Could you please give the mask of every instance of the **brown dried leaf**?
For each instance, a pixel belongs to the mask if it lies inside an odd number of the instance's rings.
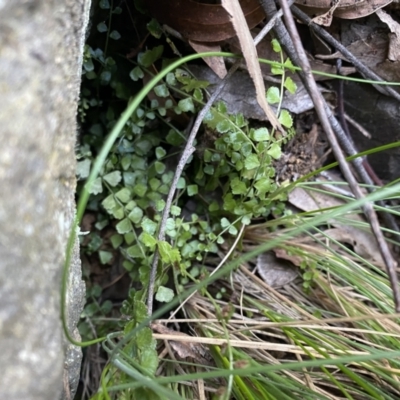
[[[386,24],[389,28],[391,32],[389,36],[390,40],[389,45],[389,49],[387,58],[391,61],[400,61],[400,25],[398,22],[394,21],[392,17],[383,10],[378,10],[376,13],[380,20]]]
[[[156,18],[159,22],[164,23],[175,29],[185,38],[201,42],[219,42],[235,36],[235,31],[224,8],[218,4],[205,4],[198,1],[190,0],[161,0],[147,0],[144,2],[152,16]],[[245,13],[247,22],[250,28],[252,28],[262,21],[265,17],[263,10],[257,0],[241,0],[241,4]]]
[[[286,249],[277,248],[273,250],[275,251],[274,252],[277,258],[278,258],[290,261],[294,265],[299,267],[304,258],[302,256],[294,255],[289,255]]]
[[[218,57],[215,56],[211,57],[207,57],[203,58],[203,59],[216,75],[221,79],[222,79],[226,76],[227,72],[225,64],[223,57]],[[189,40],[190,45],[197,53],[217,51],[221,51],[221,47],[222,46],[208,43],[200,43]]]
[[[343,243],[351,245],[355,253],[362,257],[373,264],[382,268],[385,268],[385,264],[381,256],[378,245],[372,233],[350,226],[338,225],[337,228],[325,230],[324,232],[328,237]]]
[[[379,9],[391,3],[394,0],[334,0],[338,2],[337,6],[333,14],[336,17],[346,19],[354,19],[364,17],[373,13]],[[314,15],[329,12],[332,6],[332,0],[297,0],[296,2],[304,11],[310,15]]]
[[[200,363],[204,363],[207,358],[207,351],[201,344],[188,342],[176,341],[169,341],[169,344],[178,355],[182,359],[191,358],[198,361]],[[164,326],[164,325],[156,323],[152,323],[151,328],[155,331],[161,334],[180,336],[181,338],[182,336],[191,337],[184,333],[175,331]],[[162,335],[161,337],[158,339],[162,339]]]
[[[331,3],[333,3],[332,7],[326,12],[313,18],[312,20],[317,24],[325,26],[330,26],[332,22],[334,12],[340,3],[340,0],[335,0]]]
[[[337,229],[326,230],[325,233],[338,241],[349,244],[353,247],[355,253],[378,266],[384,268],[384,263],[381,257],[378,245],[374,236],[371,232],[352,226],[351,222],[347,225],[335,220],[330,220],[329,223]],[[328,195],[328,193],[310,192],[301,188],[295,188],[289,195],[289,203],[304,211],[312,211],[324,208],[339,206],[345,203],[336,197]],[[364,221],[363,217],[358,214],[354,213],[352,214],[346,214],[346,219],[356,221]]]
[[[290,265],[288,263],[278,259],[272,252],[268,252],[260,254],[257,258],[257,270],[262,279],[270,286],[274,288],[278,288],[288,284],[295,280],[299,273]]]
[[[264,81],[263,80],[260,67],[258,60],[257,51],[255,46],[244,15],[238,0],[222,0],[222,4],[230,16],[231,21],[234,27],[239,40],[249,73],[254,83],[256,90],[256,94],[257,100],[261,107],[263,109],[274,128],[284,132],[283,128],[272,110],[266,101]]]

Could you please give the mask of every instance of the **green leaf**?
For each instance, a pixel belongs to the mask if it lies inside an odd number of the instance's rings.
[[[285,79],[284,86],[291,94],[294,94],[296,92],[297,88],[297,86],[295,82],[289,77],[288,77]]]
[[[170,73],[172,72],[168,73],[166,77],[166,82],[169,84],[167,85],[175,86],[176,84],[176,79],[174,73]]]
[[[146,117],[151,120],[155,119],[156,117],[154,113],[154,112],[151,111],[146,113]]]
[[[130,272],[133,269],[134,265],[133,263],[127,260],[126,260],[124,261],[123,261],[122,265],[126,270]]]
[[[274,75],[283,75],[284,71],[282,67],[279,65],[272,65],[271,68],[271,73]]]
[[[255,182],[254,186],[259,192],[260,193],[264,193],[268,192],[271,186],[271,182],[270,178],[264,178],[261,178]]]
[[[217,211],[220,209],[218,202],[214,200],[214,201],[211,202],[208,208],[208,209],[210,212]]]
[[[143,212],[142,209],[136,206],[132,210],[129,214],[128,217],[133,223],[138,224],[141,220],[143,216]]]
[[[136,234],[132,231],[125,234],[124,233],[123,239],[124,237],[124,241],[127,245],[131,245],[137,238]]]
[[[163,52],[163,46],[161,45],[142,53],[142,52],[138,54],[138,63],[143,66],[147,68],[149,67],[156,61],[160,58]]]
[[[196,88],[193,93],[193,96],[195,100],[199,101],[199,102],[203,100],[203,93],[200,89]]]
[[[179,263],[181,261],[181,257],[180,253],[178,249],[173,249],[171,245],[167,242],[165,241],[161,241],[159,242],[158,243],[158,248],[162,261],[167,264],[175,263]]]
[[[189,185],[187,186],[187,190],[188,196],[193,196],[197,194],[198,192],[198,185],[192,184],[194,185]]]
[[[103,22],[102,22],[98,24],[97,27],[98,32],[103,33],[108,31],[107,25]]]
[[[122,157],[121,161],[121,165],[122,169],[126,171],[127,170],[129,169],[131,162],[131,157],[129,156],[125,156],[123,157]]]
[[[115,219],[119,219],[119,220],[124,218],[124,211],[123,207],[117,206],[112,210],[111,209],[111,214],[113,215]]]
[[[247,192],[247,188],[245,183],[241,181],[240,181],[238,177],[236,177],[231,181],[230,185],[232,190],[232,193],[238,195],[242,195],[246,193]]]
[[[293,125],[293,120],[291,115],[287,110],[283,109],[280,114],[279,117],[279,122],[284,126],[287,128],[291,128]]]
[[[142,350],[150,348],[151,349],[155,349],[156,345],[156,343],[152,336],[152,330],[148,327],[144,327],[137,332],[136,339],[136,344],[139,349]]]
[[[253,140],[258,142],[263,141],[268,141],[270,138],[269,132],[267,128],[263,127],[264,128],[260,128],[253,131],[252,136]]]
[[[116,226],[117,233],[124,234],[131,231],[132,230],[132,226],[130,220],[127,218],[123,218]]]
[[[94,65],[92,59],[89,59],[83,62],[83,66],[86,72],[92,72],[94,69]]]
[[[160,159],[164,157],[167,153],[165,149],[161,147],[157,147],[155,150],[155,152],[157,159]]]
[[[241,223],[245,225],[250,225],[251,221],[251,219],[249,215],[244,215],[241,219]]]
[[[157,223],[156,223],[148,218],[149,217],[144,217],[141,223],[141,226],[143,230],[151,235],[154,235],[156,231],[157,227]]]
[[[160,180],[156,178],[151,178],[153,179],[150,179],[149,183],[150,187],[153,191],[157,191],[157,190],[159,187],[161,183],[161,181]]]
[[[279,159],[280,158],[282,153],[281,154],[281,149],[278,143],[273,143],[271,147],[268,151],[267,153],[275,159]]]
[[[76,174],[79,180],[80,179],[85,179],[89,176],[90,172],[91,160],[89,159],[85,159],[83,160],[78,162],[77,165]]]
[[[156,172],[161,175],[162,174],[165,172],[166,168],[165,164],[159,161],[156,161],[154,165],[155,167]]]
[[[174,298],[174,293],[172,289],[162,286],[161,285],[158,289],[155,297],[157,301],[162,302],[168,303],[169,302]]]
[[[161,258],[163,262],[169,264],[171,261],[170,255],[172,251],[172,247],[168,242],[164,241],[160,241],[159,243],[158,241],[158,248],[160,255]]]
[[[174,146],[178,146],[182,144],[184,142],[184,138],[183,137],[180,133],[175,130],[173,130],[171,129],[167,135],[166,138],[167,143],[168,143]]]
[[[187,111],[195,112],[195,110],[192,98],[190,96],[189,98],[183,99],[178,102],[178,108],[183,112],[189,112]]]
[[[132,170],[136,171],[139,170],[146,170],[147,166],[146,160],[144,157],[140,157],[136,155],[132,155],[131,158],[131,164]]]
[[[165,201],[162,199],[161,199],[157,201],[155,207],[158,212],[162,212],[164,210],[165,206]]]
[[[254,154],[250,154],[245,160],[244,164],[246,169],[249,170],[256,168],[260,166],[260,162],[257,155],[253,153]]]
[[[160,25],[156,19],[155,21],[154,17],[146,26],[151,35],[158,39],[160,38],[162,34],[162,30]]]
[[[117,40],[121,38],[121,36],[119,32],[115,30],[114,30],[110,33],[109,37],[113,39],[113,40]]]
[[[221,121],[216,125],[216,128],[219,133],[223,133],[227,132],[232,129],[232,125],[230,121],[227,119],[225,119]]]
[[[165,84],[161,84],[155,87],[154,86],[154,91],[157,96],[164,98],[169,96],[169,91],[166,85]]]
[[[121,180],[121,172],[119,171],[113,171],[113,172],[106,174],[108,175],[103,176],[103,178],[110,186],[114,187],[118,185],[118,184]]]
[[[141,242],[147,247],[152,248],[157,244],[157,240],[154,237],[154,236],[146,232],[143,232],[140,237]]]
[[[226,227],[230,226],[230,221],[225,217],[224,216],[221,220],[221,227],[224,228],[228,228]]]
[[[126,249],[128,255],[132,258],[142,258],[143,256],[143,254],[139,245],[137,244],[134,245],[129,247],[128,246],[127,251]]]
[[[154,375],[157,369],[159,360],[158,354],[156,350],[149,348],[145,348],[147,349],[142,350],[140,354],[140,366],[146,370],[150,375]],[[138,396],[136,397],[136,390],[132,398],[136,398],[146,399],[153,400],[161,398],[150,390],[147,390],[143,393],[138,392]]]
[[[115,195],[122,203],[128,203],[131,197],[131,193],[129,189],[127,188],[122,188],[122,189],[118,191]]]
[[[104,208],[109,212],[114,209],[115,206],[117,205],[113,195],[111,194],[105,198],[101,203]]]
[[[295,71],[296,73],[295,68],[290,59],[288,57],[284,63],[284,66],[290,70],[290,71],[294,73]]]
[[[143,78],[144,76],[144,74],[142,70],[139,66],[137,66],[131,70],[129,75],[132,80],[134,81],[138,81],[138,80]]]
[[[95,195],[101,193],[102,193],[103,190],[101,178],[96,178],[88,188],[88,192],[91,194]]]
[[[110,4],[108,0],[100,0],[99,3],[99,7],[102,9],[108,9],[110,8]]]
[[[98,253],[101,264],[109,264],[113,257],[112,253],[108,251],[104,251],[100,250]]]
[[[111,300],[105,300],[101,306],[101,309],[104,314],[107,314],[112,310],[113,306],[113,302],[109,301]]]
[[[274,104],[279,103],[280,99],[280,89],[274,86],[269,88],[268,88],[266,96],[268,104]]]
[[[134,193],[138,195],[139,197],[143,197],[146,193],[147,189],[147,186],[141,183],[139,183],[135,185],[133,189]]]
[[[177,184],[177,189],[185,189],[186,185],[186,182],[184,177],[180,177]]]
[[[100,75],[100,79],[102,84],[104,85],[108,84],[111,79],[111,72],[106,70],[107,71],[103,71]]]
[[[233,225],[232,224],[229,228],[228,232],[232,235],[235,236],[239,233],[238,232],[237,228]]]
[[[278,39],[273,39],[271,42],[273,50],[274,50],[274,52],[280,53],[282,50],[280,44],[277,40]]]
[[[113,248],[116,249],[120,247],[120,246],[123,242],[123,238],[122,236],[118,234],[115,234],[110,237],[110,241],[112,245]]]
[[[179,216],[181,213],[181,208],[177,206],[171,206],[171,215],[175,216]]]

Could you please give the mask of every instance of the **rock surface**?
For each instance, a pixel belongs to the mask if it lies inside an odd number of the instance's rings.
[[[0,2],[0,136],[2,144],[0,148],[0,375],[1,397],[8,400],[50,400],[73,397],[79,377],[81,350],[67,344],[62,333],[60,315],[60,281],[67,239],[74,214],[75,162],[76,116],[85,28],[91,0],[14,0]],[[84,288],[80,275],[79,251],[76,245],[71,270],[67,311],[69,329],[79,338],[75,328],[84,302]]]

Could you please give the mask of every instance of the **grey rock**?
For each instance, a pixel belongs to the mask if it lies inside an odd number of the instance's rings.
[[[84,35],[89,7],[89,0],[14,0],[0,2],[0,277],[0,376],[1,398],[9,400],[43,400],[73,397],[79,377],[81,350],[68,345],[63,337],[60,316],[60,282],[67,240],[74,215],[75,165],[76,115],[80,81]],[[68,325],[77,338],[76,323],[83,305],[84,289],[81,281],[79,255],[76,246],[69,278]]]

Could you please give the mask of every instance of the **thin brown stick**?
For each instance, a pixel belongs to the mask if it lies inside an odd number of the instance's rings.
[[[178,181],[188,160],[195,150],[193,143],[202,122],[206,114],[225,86],[228,80],[239,67],[242,61],[243,60],[238,60],[233,64],[225,78],[220,83],[203,108],[199,113],[192,128],[188,138],[174,175],[163,212],[158,234],[158,241],[163,241],[165,238],[166,223],[168,218],[177,186]],[[157,268],[159,257],[158,249],[156,248],[153,259],[150,273],[148,289],[147,306],[148,314],[152,315],[153,305],[154,290]],[[256,37],[254,40],[256,46],[273,27],[278,19],[282,16],[282,12],[278,12],[274,16]],[[295,0],[290,0],[291,5]]]
[[[334,133],[326,112],[326,106],[316,84],[315,80],[312,74],[310,65],[302,44],[290,9],[287,0],[279,0],[283,12],[286,25],[298,56],[299,64],[303,71],[309,94],[313,101],[322,126],[327,136],[334,154],[339,164],[343,174],[357,199],[363,198],[362,192],[347,163]],[[380,228],[377,216],[370,202],[366,202],[363,206],[363,211],[369,222],[379,246],[382,257],[384,260],[394,296],[395,308],[398,313],[400,310],[400,293],[396,271],[397,264],[393,258]]]

